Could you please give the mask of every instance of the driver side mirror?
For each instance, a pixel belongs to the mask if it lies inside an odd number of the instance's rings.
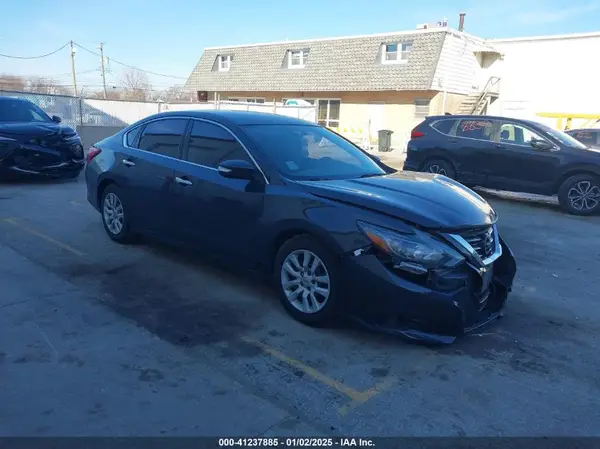
[[[257,173],[257,169],[253,165],[246,161],[242,160],[228,160],[220,163],[218,167],[218,171],[223,177],[231,179],[240,179],[251,180],[255,179]]]
[[[554,145],[553,145],[549,142],[545,140],[532,139],[530,142],[531,147],[537,150],[542,151],[548,151],[554,148]]]
[[[51,118],[53,122],[57,123],[61,123],[61,118],[55,115],[54,114]]]

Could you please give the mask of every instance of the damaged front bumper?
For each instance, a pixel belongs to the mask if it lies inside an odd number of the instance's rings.
[[[70,139],[53,146],[45,146],[33,143],[20,143],[14,139],[0,138],[0,178],[19,178],[25,176],[37,176],[54,178],[75,177],[83,170],[85,163],[83,148],[79,139]]]
[[[368,252],[358,256],[349,256],[345,261],[350,274],[348,279],[353,279],[351,287],[353,291],[350,316],[362,325],[374,330],[429,344],[452,344],[458,337],[474,333],[501,317],[516,273],[516,262],[512,252],[499,236],[500,254],[490,265],[492,279],[483,292],[481,277],[473,267],[465,263],[456,268],[439,270],[429,273],[426,282],[406,273],[400,273],[385,266],[376,255]]]

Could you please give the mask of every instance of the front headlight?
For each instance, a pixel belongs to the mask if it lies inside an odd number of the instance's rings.
[[[417,274],[425,274],[428,270],[438,268],[448,268],[453,267],[464,261],[464,257],[452,248],[442,242],[435,239],[428,233],[414,229],[412,233],[402,233],[360,221],[358,225],[361,230],[376,247],[391,257],[394,268],[402,269]]]

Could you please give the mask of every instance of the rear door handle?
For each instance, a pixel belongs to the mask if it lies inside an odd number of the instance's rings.
[[[495,144],[495,148],[501,149],[505,149],[506,147],[506,146],[499,144]]]
[[[135,166],[135,163],[129,159],[123,159],[122,162],[125,165],[131,167],[131,166]]]
[[[193,183],[189,180],[181,177],[176,177],[175,180],[176,183],[182,185],[187,186],[191,186],[192,184]]]

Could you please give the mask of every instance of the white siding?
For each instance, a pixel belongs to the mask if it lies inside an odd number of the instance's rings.
[[[469,94],[478,88],[483,89],[486,79],[481,85],[481,67],[474,52],[478,45],[469,37],[465,35],[449,32],[445,38],[436,70],[433,81],[432,89],[442,90],[440,81],[444,83],[444,87],[449,93]]]
[[[600,67],[597,62],[600,51],[600,32],[593,36],[558,36],[545,38],[489,41],[489,43],[505,54],[504,60],[499,62],[501,80],[500,97],[495,106],[495,111],[506,115],[526,117],[537,120],[536,114],[541,112],[554,113],[577,113],[600,114]],[[556,120],[550,120],[553,125]]]

